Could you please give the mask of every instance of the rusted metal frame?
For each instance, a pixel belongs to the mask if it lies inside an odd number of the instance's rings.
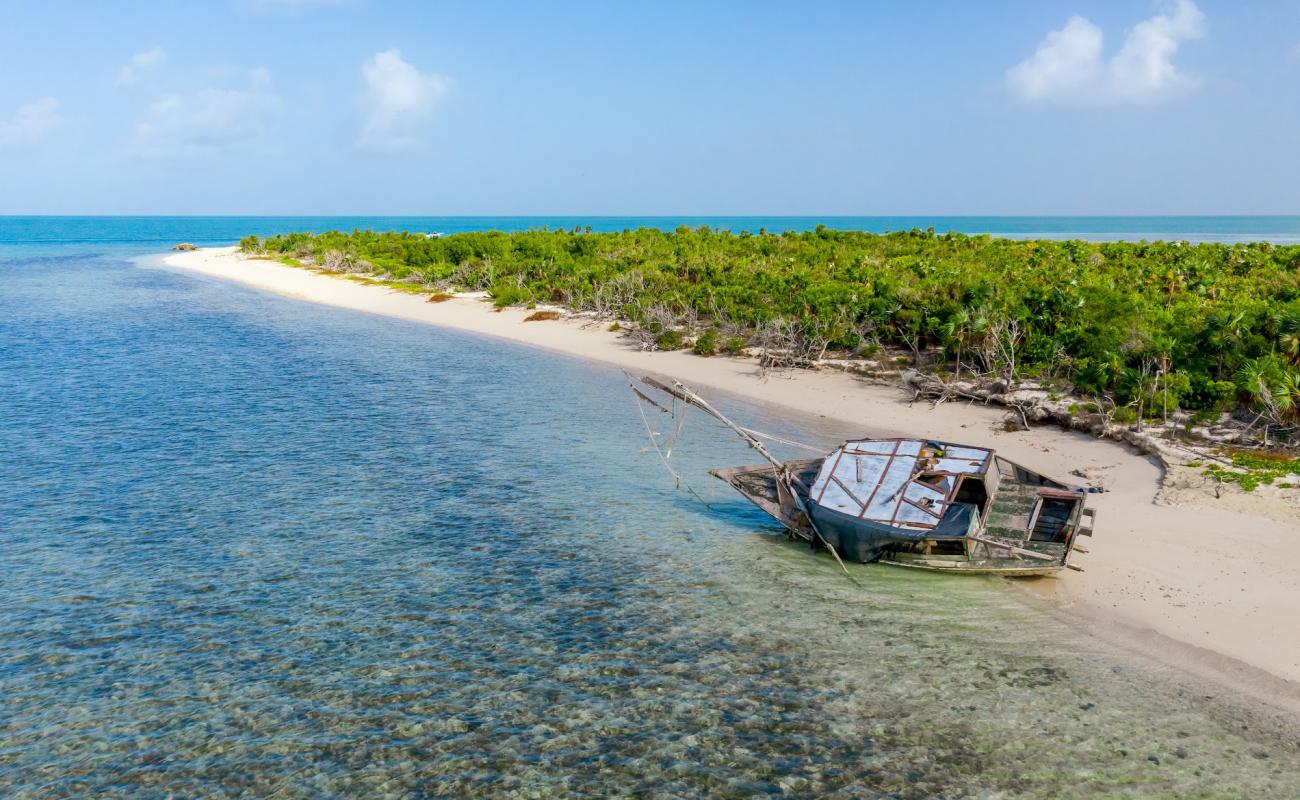
[[[861,500],[855,495],[853,491],[836,476],[833,473],[830,477],[853,501],[861,504]]]
[[[896,504],[892,514],[887,524],[894,526],[898,524],[897,519],[898,515],[901,510],[901,506],[904,500],[906,500],[905,494],[907,488],[907,484],[905,484],[900,491],[903,493],[900,497],[899,502]]]
[[[914,439],[903,437],[887,437],[883,438],[866,440],[847,440],[840,445],[841,449],[847,450],[850,444],[856,444],[868,441],[875,443],[894,443],[894,452],[896,453],[900,444],[909,441],[918,441]],[[886,453],[868,453],[860,451],[849,450],[850,454],[875,455],[886,455]]]
[[[867,519],[865,515],[871,503],[878,492],[884,479],[888,475],[889,470],[898,454],[897,452],[902,440],[894,440],[894,450],[889,456],[885,466],[871,494],[859,515],[859,519]]]
[[[945,508],[953,502],[963,480],[969,477],[973,477],[971,473],[959,473],[948,471],[942,471],[932,470],[925,473],[931,475],[940,475],[954,478],[953,485],[944,495],[944,504]],[[926,482],[913,479],[913,482],[919,483],[929,486]],[[929,488],[937,488],[932,486]]]
[[[857,450],[847,450],[843,450],[847,455],[873,457],[885,457],[896,451],[872,452]]]
[[[936,513],[912,501],[905,496],[909,484],[916,483],[924,485],[933,490],[936,488],[918,480],[918,476],[922,473],[954,477],[967,475],[970,473],[956,473],[946,470],[926,470],[920,469],[911,475],[901,490],[903,494],[900,499],[900,503],[896,505],[894,512],[889,521],[890,526],[897,524],[897,517],[901,509],[901,501],[905,501],[931,515],[941,520],[943,513]],[[942,507],[945,511],[951,503],[960,482],[960,478],[953,481],[953,487],[944,494],[944,502]],[[932,440],[924,440],[928,443]]]
[[[893,525],[897,525],[897,518],[898,514],[901,510],[902,501],[912,502],[906,498],[907,487],[916,481],[917,476],[923,470],[915,470],[901,488],[900,502],[895,507],[894,512],[890,519],[888,524]],[[941,519],[941,515],[934,515],[936,516]]]
[[[831,471],[827,474],[831,477],[834,477],[839,464],[844,454],[844,448],[841,447],[832,466]],[[829,485],[830,481],[829,480],[823,485],[823,489],[819,493],[816,502],[820,505],[824,496],[825,492]]]
[[[953,502],[961,483],[965,478],[974,476],[970,473],[962,473],[943,470],[925,470],[924,473],[928,475],[940,475],[954,478],[952,488],[947,491],[944,496],[944,503],[945,507]],[[927,483],[916,478],[912,478],[908,482],[914,482],[929,486]],[[931,485],[930,488],[936,488]]]
[[[932,510],[916,502],[905,496],[903,496],[902,501],[912,505],[928,514],[937,518],[938,519],[942,519],[942,514],[936,513]]]

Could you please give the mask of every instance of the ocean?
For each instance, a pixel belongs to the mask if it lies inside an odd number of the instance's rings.
[[[0,217],[0,247],[79,246],[101,249],[130,251],[146,244],[168,247],[183,240],[202,245],[232,244],[249,233],[264,236],[282,232],[367,229],[415,231],[446,234],[474,230],[524,230],[544,226],[569,229],[590,226],[593,230],[606,231],[652,227],[670,230],[683,226],[705,226],[740,232],[810,230],[821,224],[831,228],[883,232],[933,228],[940,233],[951,231],[1018,238],[1078,239],[1093,241],[1150,241],[1229,242],[1268,241],[1278,244],[1300,244],[1300,216],[996,217],[910,216],[874,217],[829,216],[825,217],[615,217],[611,216],[503,217],[347,217]]]
[[[285,229],[513,227],[589,224],[584,220],[0,218],[0,797],[576,797],[1110,797],[1117,796],[1292,797],[1300,795],[1295,724],[1223,689],[1101,640],[1003,583],[856,564],[852,583],[828,560],[795,543],[706,470],[754,460],[735,436],[700,417],[691,418],[673,461],[701,502],[662,472],[621,374],[604,366],[468,334],[299,302],[159,267],[150,257],[181,239],[209,245]],[[854,431],[720,397],[726,412],[761,429],[828,446]],[[1076,228],[1056,219],[1023,234],[1103,235],[1099,222]],[[1167,222],[1187,235],[1231,237],[1230,226]],[[592,227],[622,228],[650,221],[600,219]],[[658,223],[733,225],[722,218]],[[1114,222],[1152,234],[1154,223]],[[1250,239],[1264,223],[1237,223]]]

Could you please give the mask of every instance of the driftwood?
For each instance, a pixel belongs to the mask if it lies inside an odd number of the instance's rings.
[[[1205,438],[1198,446],[1190,446],[1179,438],[1173,424],[1140,428],[1133,425],[1115,422],[1111,413],[1099,410],[1079,413],[1076,405],[1085,401],[1079,398],[1057,400],[1050,397],[1047,390],[1032,384],[1010,385],[1004,379],[946,381],[935,375],[912,370],[902,376],[903,383],[912,390],[912,403],[922,398],[931,400],[936,404],[958,398],[1008,409],[1007,429],[1028,428],[1033,424],[1052,424],[1067,429],[1087,432],[1099,438],[1107,438],[1129,444],[1142,453],[1156,458],[1167,466],[1190,460],[1211,460],[1226,464],[1231,462],[1213,452],[1216,446],[1230,443],[1239,446],[1249,446],[1250,429],[1226,419],[1202,434]]]

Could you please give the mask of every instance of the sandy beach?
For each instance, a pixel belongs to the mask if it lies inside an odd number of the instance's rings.
[[[529,311],[512,307],[498,312],[480,299],[462,297],[431,304],[422,296],[262,260],[244,259],[230,247],[169,255],[163,260],[167,266],[247,285],[302,300],[489,335],[626,368],[669,375],[698,388],[723,391],[844,423],[873,433],[921,435],[988,446],[1045,474],[1066,477],[1079,470],[1108,491],[1089,500],[1097,510],[1097,534],[1074,561],[1085,570],[1053,579],[1014,583],[1013,588],[1047,601],[1102,635],[1227,680],[1240,689],[1300,709],[1300,631],[1292,616],[1300,604],[1300,563],[1289,557],[1290,547],[1300,540],[1300,518],[1288,502],[1235,495],[1217,499],[1181,471],[1178,486],[1164,492],[1162,465],[1119,444],[1051,428],[1009,433],[1000,430],[1001,410],[965,404],[910,404],[900,387],[873,384],[839,371],[804,371],[763,378],[752,359],[699,357],[688,352],[643,352],[601,325],[578,319],[524,323]]]

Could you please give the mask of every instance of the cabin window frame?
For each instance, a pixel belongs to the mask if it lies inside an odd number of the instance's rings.
[[[1042,510],[1048,500],[1068,501],[1072,503],[1072,511],[1063,526],[1071,524],[1078,514],[1083,502],[1083,497],[1079,493],[1073,492],[1049,489],[1040,489],[1037,493],[1035,502],[1026,529],[1026,542],[1040,542],[1050,544],[1070,545],[1071,533],[1066,533],[1065,537],[1060,541],[1053,539],[1034,539],[1035,530]]]
[[[990,491],[990,486],[986,474],[959,474],[950,498],[950,503],[956,503],[964,484],[968,481],[978,482],[984,489],[984,500],[982,504],[973,504],[978,510],[981,517],[986,517],[994,499],[994,492]]]

